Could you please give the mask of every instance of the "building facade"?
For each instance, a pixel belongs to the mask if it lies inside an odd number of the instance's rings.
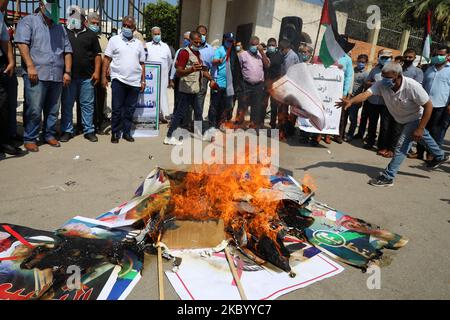
[[[299,0],[184,0],[180,1],[181,7],[181,17],[180,28],[181,34],[185,31],[192,30],[199,24],[206,25],[209,29],[208,42],[213,44],[220,43],[225,32],[232,32],[236,33],[239,41],[242,41],[245,46],[252,35],[260,37],[261,41],[265,42],[271,37],[278,39],[281,25],[282,18],[288,16],[297,16],[303,19],[303,30],[304,36],[314,44],[320,24],[322,7],[320,6]],[[338,27],[340,33],[344,33],[347,21],[347,14],[339,12],[337,12]],[[319,38],[320,42],[325,29],[322,28]]]

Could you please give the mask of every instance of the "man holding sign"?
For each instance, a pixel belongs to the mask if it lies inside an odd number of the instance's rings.
[[[386,169],[379,177],[374,179],[369,182],[372,186],[381,187],[393,186],[395,178],[412,145],[413,141],[422,142],[427,146],[435,159],[427,163],[430,168],[436,168],[443,163],[448,161],[449,157],[440,148],[425,128],[430,119],[433,108],[432,103],[428,95],[421,85],[415,81],[402,75],[402,66],[397,63],[389,63],[382,68],[382,80],[377,82],[367,91],[351,99],[344,98],[335,106],[342,107],[346,110],[355,104],[362,103],[372,96],[381,96],[383,97],[389,111],[396,121],[403,125],[403,131],[400,137],[395,153],[394,157]]]

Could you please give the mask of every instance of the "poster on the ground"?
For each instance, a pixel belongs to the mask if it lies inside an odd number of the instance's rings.
[[[268,263],[263,266],[257,265],[236,252],[233,255],[236,268],[246,296],[250,300],[272,300],[296,290],[306,287],[314,283],[334,276],[342,272],[344,268],[324,255],[320,251],[306,243],[294,238],[286,238],[284,242],[291,255],[290,261],[295,277],[293,278],[288,274]],[[171,251],[174,256],[182,258],[182,263],[177,272],[167,271],[166,275],[177,293],[182,300],[240,300],[241,298],[224,253],[222,252],[207,254],[202,250]]]
[[[133,118],[133,136],[138,138],[149,137],[155,137],[159,136],[159,113],[160,107],[161,85],[161,64],[154,62],[147,62],[145,65],[145,76],[146,86],[144,92],[140,93],[137,106]]]
[[[298,127],[305,132],[326,134],[333,135],[339,135],[339,129],[341,114],[342,110],[335,107],[335,103],[341,99],[343,95],[344,77],[344,71],[335,66],[326,69],[322,64],[309,64],[308,69],[312,74],[316,88],[325,109],[325,114],[326,124],[324,129],[320,131],[311,124],[310,120],[299,117],[297,121]]]

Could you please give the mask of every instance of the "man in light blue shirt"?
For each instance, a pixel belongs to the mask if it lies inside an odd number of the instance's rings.
[[[448,116],[448,108],[450,108],[450,63],[447,62],[448,48],[445,46],[441,46],[434,51],[431,61],[432,64],[425,73],[423,86],[430,97],[433,104],[433,112],[427,128],[430,132],[431,136],[435,139],[439,146],[442,145],[446,129],[446,120]],[[418,145],[417,157],[423,160],[423,156],[425,149],[422,145]]]
[[[207,68],[210,74],[213,75],[215,72],[213,64],[214,54],[215,54],[215,50],[207,41],[208,30],[206,26],[201,25],[197,27],[196,31],[202,35],[202,44],[200,48],[200,56],[203,63]],[[205,98],[207,93],[208,85],[208,80],[205,76],[202,79],[202,84],[201,89],[198,95],[198,99],[199,105],[203,111],[204,106]]]
[[[68,36],[64,27],[54,22],[56,13],[53,4],[58,0],[41,0],[39,13],[27,16],[20,20],[17,26],[15,40],[21,54],[25,73],[23,77],[27,104],[25,112],[26,118],[24,134],[24,147],[31,152],[38,152],[39,150],[36,143],[39,133],[42,112],[44,112],[44,118],[46,122],[44,126],[44,138],[46,143],[54,147],[61,147],[56,138],[56,126],[63,85],[68,86],[71,80],[72,58],[72,48]]]

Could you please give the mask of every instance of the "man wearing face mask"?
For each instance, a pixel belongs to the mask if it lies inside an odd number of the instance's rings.
[[[215,51],[214,47],[213,47],[207,42],[208,30],[206,26],[202,25],[197,27],[196,31],[201,34],[201,39],[200,56],[203,63],[207,68],[207,70],[213,73],[212,69],[213,67],[213,62]],[[202,84],[200,93],[198,95],[199,105],[203,111],[204,109],[204,103],[208,88],[208,79],[204,77],[202,80]]]
[[[173,113],[175,113],[178,103],[178,97],[179,79],[176,74],[176,62],[178,58],[178,56],[181,50],[182,50],[190,45],[190,31],[188,31],[184,33],[183,38],[183,42],[182,47],[177,50],[174,57],[174,60],[171,67],[169,79],[169,87],[173,89],[174,91],[174,104]],[[183,120],[187,119],[187,115]],[[184,127],[183,124],[180,126]],[[188,125],[187,123],[186,128]]]
[[[381,187],[394,186],[394,180],[414,141],[423,143],[427,146],[434,157],[433,161],[428,162],[429,168],[436,168],[450,159],[442,150],[431,136],[426,127],[430,119],[433,109],[433,104],[428,95],[421,85],[413,79],[402,76],[402,66],[396,63],[387,63],[382,70],[382,80],[378,82],[365,92],[351,99],[344,99],[336,105],[347,109],[356,104],[362,103],[370,97],[374,95],[382,95],[386,104],[388,109],[397,122],[401,123],[403,127],[402,133],[393,158],[384,172],[379,176],[369,182],[372,186]]]
[[[208,119],[212,128],[220,128],[224,122],[228,120],[229,116],[233,109],[233,99],[236,94],[239,95],[242,84],[240,80],[241,77],[239,61],[234,46],[234,42],[235,38],[233,33],[226,33],[223,37],[223,44],[215,52],[213,63],[217,70],[215,75],[216,87],[211,89],[211,103],[208,115]]]
[[[269,68],[270,66],[270,62],[263,50],[258,37],[253,36],[250,41],[250,46],[248,50],[239,55],[239,59],[241,67],[243,79],[243,90],[242,105],[239,106],[237,124],[242,124],[245,118],[246,113],[249,105],[251,108],[251,118],[252,126],[256,128],[262,128],[264,124],[265,110],[263,106],[262,100],[264,93],[264,69]]]
[[[351,96],[354,97],[358,95],[364,91],[364,85],[366,81],[368,75],[368,71],[366,69],[368,63],[369,57],[365,54],[360,54],[357,59],[357,63],[354,69],[353,90]],[[357,105],[352,105],[352,107],[346,111],[344,111],[344,122],[342,127],[345,129],[347,126],[347,119],[350,118],[350,127],[345,137],[345,142],[351,142],[353,139],[355,131],[357,127],[359,108],[360,110],[362,103]],[[365,131],[365,123],[361,123],[363,124]]]
[[[299,47],[299,55],[300,63],[310,63],[312,59],[313,55],[313,46],[306,43],[301,43],[301,45]]]
[[[125,16],[122,21],[122,30],[121,34],[111,38],[106,49],[103,64],[103,85],[106,89],[108,85],[107,73],[110,68],[110,76],[112,80],[112,132],[111,143],[118,144],[121,137],[128,142],[135,142],[131,134],[133,117],[139,97],[139,93],[144,91],[146,83],[145,80],[145,52],[143,43],[133,37],[133,32],[136,28],[136,23],[134,17],[130,16]]]
[[[277,127],[278,112],[280,103],[271,97],[269,91],[271,88],[273,83],[283,76],[282,69],[284,58],[280,51],[278,50],[277,45],[277,40],[274,38],[270,38],[268,41],[267,51],[266,55],[270,61],[270,67],[265,69],[265,97],[264,106],[266,109],[268,104],[270,100],[271,116],[270,125],[273,130]]]
[[[382,96],[374,96],[376,95],[370,97],[366,102],[369,114],[369,119],[368,134],[366,139],[364,148],[368,150],[372,150],[374,148],[377,136],[377,129],[380,116],[384,108],[386,107]],[[393,57],[392,51],[384,49],[379,51],[378,58],[378,62],[376,66],[371,70],[367,78],[366,85],[366,89],[370,88],[374,84],[382,79],[381,75],[383,66],[392,61]]]
[[[73,107],[78,96],[82,115],[82,119],[84,138],[92,142],[97,142],[98,138],[95,134],[94,116],[95,96],[95,86],[100,83],[101,77],[101,49],[96,33],[85,26],[85,10],[73,5],[71,13],[68,19],[68,28],[67,32],[73,51],[72,78],[70,85],[63,89],[62,97],[61,118],[61,130],[62,134],[60,141],[64,143],[69,141],[74,137],[73,116]]]
[[[21,54],[25,74],[23,76],[27,106],[25,113],[24,138],[24,147],[31,152],[38,152],[37,140],[39,135],[42,111],[44,114],[44,141],[52,147],[60,147],[60,143],[56,139],[56,128],[62,89],[70,84],[72,73],[72,48],[65,28],[59,24],[59,8],[57,0],[40,0],[40,13],[26,16],[18,22],[15,40]]]
[[[146,44],[147,50],[147,61],[155,62],[159,62],[161,65],[161,89],[160,106],[160,110],[162,114],[162,118],[167,121],[170,115],[169,108],[168,97],[169,77],[169,73],[172,63],[172,56],[171,51],[168,45],[161,40],[161,29],[156,26],[151,29],[152,36],[152,40]]]
[[[427,128],[430,132],[431,136],[435,139],[439,146],[441,146],[444,140],[445,132],[448,127],[448,115],[450,108],[450,64],[447,60],[448,50],[447,46],[442,46],[434,50],[431,61],[432,66],[429,67],[425,73],[424,82],[424,87],[433,102],[433,111],[429,122]],[[423,160],[425,148],[421,145],[417,145],[417,157]]]
[[[404,52],[403,57],[403,75],[406,77],[411,78],[418,82],[422,85],[423,81],[424,75],[422,70],[414,65],[414,61],[416,60],[416,51],[413,49],[408,49]]]
[[[110,125],[110,121],[107,116],[111,113],[111,109],[107,105],[107,90],[102,86],[102,81],[98,81],[100,82],[95,86],[95,100],[94,119],[94,123],[96,130],[97,134],[103,135],[106,134],[107,127]],[[101,23],[100,16],[96,12],[92,12],[88,14],[86,24],[87,28],[88,28],[96,34],[100,45],[101,51],[101,58],[103,62],[103,60],[105,51],[108,43],[108,39],[105,35],[101,33]]]
[[[187,47],[180,51],[176,63],[177,75],[180,79],[178,99],[178,104],[165,139],[163,144],[170,145],[181,145],[183,142],[178,139],[173,135],[182,123],[183,119],[186,115],[186,110],[192,106],[194,110],[195,121],[202,121],[202,111],[199,104],[198,95],[201,89],[202,77],[206,77],[211,82],[210,86],[214,89],[217,85],[209,73],[204,67],[200,56],[201,38],[201,34],[196,31],[190,32],[190,46]],[[202,133],[198,131],[195,133],[200,136]]]

